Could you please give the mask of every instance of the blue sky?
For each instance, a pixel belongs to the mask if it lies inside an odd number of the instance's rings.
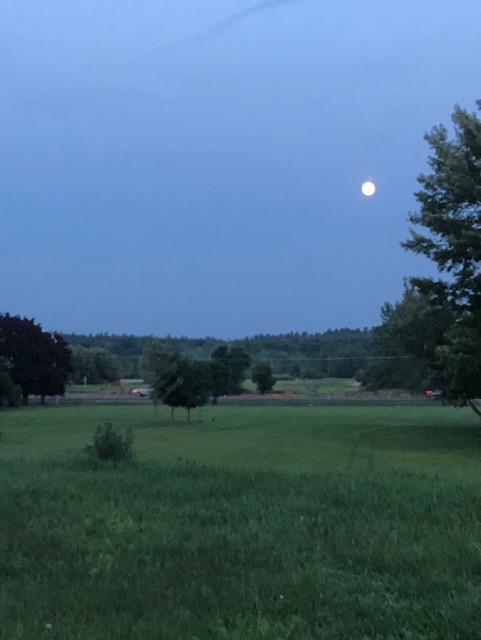
[[[388,0],[325,2],[314,0],[255,1],[249,0],[45,0],[2,0],[0,7],[0,266],[0,310],[35,318],[46,328],[64,331],[231,337],[257,334],[377,325],[381,304],[399,299],[404,276],[435,273],[427,260],[405,253],[398,244],[408,236],[407,213],[415,208],[416,176],[425,169],[428,149],[422,135],[440,121],[448,124],[455,102],[473,110],[480,92],[481,4],[478,0]],[[378,192],[369,200],[360,194],[361,182],[373,178]]]

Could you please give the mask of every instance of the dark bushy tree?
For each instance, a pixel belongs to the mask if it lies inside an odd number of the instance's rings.
[[[0,356],[6,359],[10,366],[10,375],[14,383],[20,386],[25,402],[29,395],[39,395],[43,400],[46,396],[61,395],[65,394],[65,387],[72,369],[72,356],[70,348],[64,339],[58,334],[43,331],[40,325],[36,324],[34,320],[8,314],[0,314]]]
[[[276,382],[276,378],[272,375],[272,369],[270,364],[266,362],[260,362],[252,368],[252,380],[256,385],[259,393],[263,394],[268,391],[272,390]]]

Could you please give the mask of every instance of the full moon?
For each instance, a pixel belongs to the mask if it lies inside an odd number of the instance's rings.
[[[361,189],[362,193],[366,196],[371,196],[375,194],[376,188],[373,182],[369,181],[363,183]]]

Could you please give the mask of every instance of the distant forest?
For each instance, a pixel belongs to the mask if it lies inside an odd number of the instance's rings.
[[[209,360],[213,351],[220,345],[226,344],[243,347],[250,357],[252,365],[262,362],[269,362],[276,377],[294,378],[299,377],[317,379],[327,377],[354,378],[361,379],[364,371],[379,357],[379,348],[375,339],[375,332],[371,329],[350,329],[345,328],[312,334],[292,332],[287,334],[275,335],[259,335],[238,340],[227,341],[208,337],[204,338],[170,337],[156,338],[152,336],[114,335],[104,333],[93,335],[61,334],[78,355],[87,354],[86,350],[102,350],[111,356],[120,378],[142,378],[142,357],[153,341],[160,343],[167,351],[177,353],[192,360]]]

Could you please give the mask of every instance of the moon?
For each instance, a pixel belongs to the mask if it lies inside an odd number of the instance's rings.
[[[369,197],[375,194],[376,188],[374,183],[370,181],[367,181],[362,184],[361,190],[363,194],[364,195],[368,197]]]

